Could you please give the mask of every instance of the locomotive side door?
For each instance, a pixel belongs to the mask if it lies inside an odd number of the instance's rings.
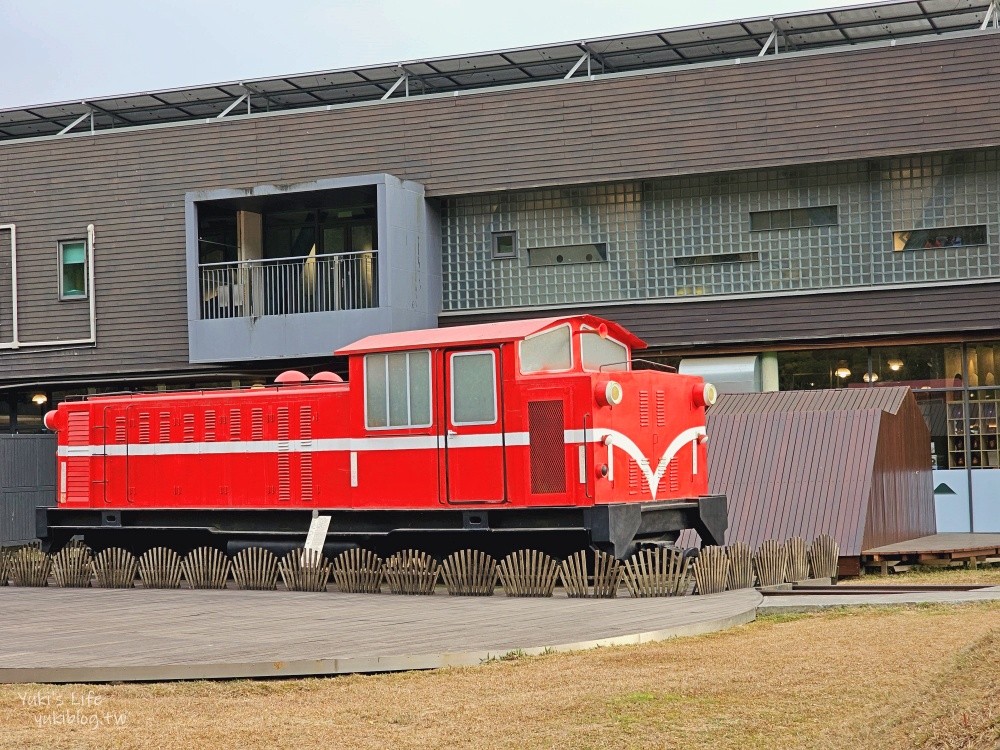
[[[128,448],[127,429],[127,411],[118,407],[104,407],[103,484],[103,499],[106,504],[121,504],[127,497]]]
[[[505,470],[505,447],[500,348],[491,347],[473,350],[447,350],[444,354],[444,387],[443,452],[446,498],[449,503],[501,503],[506,501]]]

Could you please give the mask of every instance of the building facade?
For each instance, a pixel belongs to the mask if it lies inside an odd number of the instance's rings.
[[[1000,531],[1000,465],[997,372],[1000,362],[1000,100],[988,85],[1000,71],[996,4],[971,0],[927,0],[919,4],[899,2],[460,57],[0,112],[0,432],[39,432],[41,412],[73,392],[140,387],[200,387],[264,381],[282,369],[338,369],[332,349],[371,333],[585,310],[622,322],[651,344],[648,358],[674,365],[724,357],[757,363],[761,389],[868,388],[903,383],[913,386],[932,432],[940,530]]]

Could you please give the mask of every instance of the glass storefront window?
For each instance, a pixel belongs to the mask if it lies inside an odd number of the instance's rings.
[[[931,438],[931,443],[928,447],[932,457],[931,465],[933,469],[942,469],[949,468],[949,414],[948,409],[950,404],[956,399],[961,400],[961,394],[952,392],[913,392],[916,400],[930,432]]]
[[[11,414],[11,407],[8,393],[0,392],[0,433],[6,433],[10,432],[12,427]]]
[[[1000,341],[966,343],[964,361],[967,390],[966,419],[967,460],[970,468],[1000,468],[1000,433],[998,417],[1000,413],[1000,388],[997,388],[997,369],[1000,365]]]
[[[967,385],[971,388],[997,386],[997,369],[1000,365],[1000,342],[980,342],[966,344],[966,371]]]
[[[962,387],[963,383],[962,368],[962,350],[960,345],[933,344],[929,345],[887,347],[876,347],[871,349],[871,370],[869,377],[870,384],[879,386],[886,385],[892,386],[907,385],[915,390]]]
[[[777,353],[780,390],[806,390],[851,387],[862,387],[866,385],[865,377],[868,371],[868,348],[852,348],[848,349],[823,349]]]
[[[15,396],[16,422],[16,432],[22,434],[34,434],[44,432],[42,421],[45,412],[50,408],[48,405],[50,400],[48,394],[40,391],[22,391]]]

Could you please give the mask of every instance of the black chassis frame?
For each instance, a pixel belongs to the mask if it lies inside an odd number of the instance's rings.
[[[479,547],[495,551],[532,545],[566,555],[586,545],[624,559],[642,543],[675,542],[682,529],[695,529],[705,545],[723,545],[728,522],[726,496],[711,495],[688,501],[615,504],[575,507],[507,508],[494,506],[450,507],[428,510],[252,509],[84,509],[41,507],[36,510],[36,533],[46,549],[56,551],[75,536],[98,548],[121,546],[139,552],[154,546],[189,548],[206,544],[232,550],[244,546],[264,546],[278,551],[303,545],[313,515],[328,515],[332,518],[326,544],[330,551],[357,546],[367,546],[386,554],[412,544],[442,554],[465,547]]]

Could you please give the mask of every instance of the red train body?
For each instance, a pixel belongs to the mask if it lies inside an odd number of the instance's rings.
[[[708,497],[705,411],[712,389],[699,378],[633,366],[632,352],[645,344],[619,326],[589,315],[371,336],[338,351],[348,358],[349,383],[327,373],[309,380],[297,372],[284,373],[275,386],[237,390],[96,396],[63,403],[45,421],[58,435],[57,507],[39,510],[42,536],[57,546],[75,534],[97,547],[118,544],[139,548],[165,543],[300,544],[314,512],[331,515],[330,544],[399,547],[415,534],[439,548],[476,543],[491,549],[534,541],[557,550],[574,536],[621,556],[630,552],[638,541],[671,539],[680,528],[695,527],[708,542],[721,542],[725,526],[725,498]]]

